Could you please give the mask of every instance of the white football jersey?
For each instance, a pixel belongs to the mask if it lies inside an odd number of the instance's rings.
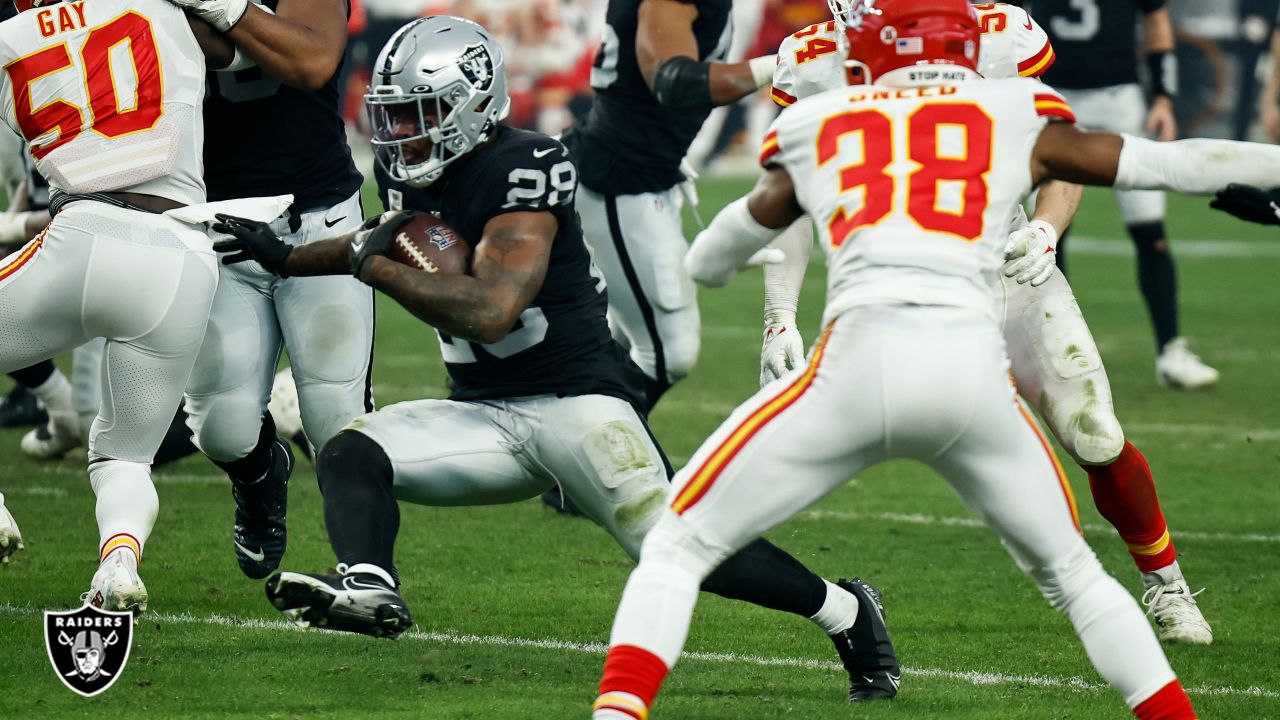
[[[6,69],[0,76],[0,117],[27,142],[40,170],[54,189],[69,193],[124,191],[154,195],[186,204],[204,203],[202,107],[205,89],[205,60],[182,10],[164,0],[79,0],[26,11],[0,24],[0,62]]]
[[[982,30],[978,68],[979,73],[989,79],[1017,77],[1038,77],[1052,65],[1055,58],[1051,42],[1046,34],[1024,9],[1002,3],[974,5]],[[810,26],[784,39],[779,49],[771,94],[775,102],[785,107],[795,103],[798,99],[847,85],[845,62],[838,48],[839,36],[835,20]]]
[[[964,306],[995,314],[997,270],[1002,266],[1010,216],[1031,187],[1030,156],[1041,131],[1052,118],[1075,122],[1069,106],[1059,94],[1033,79],[980,80],[971,70],[939,68],[939,76],[951,84],[912,88],[873,86],[844,87],[804,99],[780,114],[765,139],[760,160],[764,166],[781,165],[791,176],[800,205],[814,218],[829,266],[827,314],[829,319],[857,305],[881,303]]]

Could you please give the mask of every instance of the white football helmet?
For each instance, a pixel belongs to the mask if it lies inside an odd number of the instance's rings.
[[[446,167],[487,139],[510,110],[502,49],[485,29],[472,21],[450,16],[432,16],[413,21],[400,29],[383,48],[373,69],[373,81],[364,98],[373,130],[372,144],[380,164],[392,179],[419,188],[437,181]],[[423,151],[424,141],[430,143],[430,151]]]

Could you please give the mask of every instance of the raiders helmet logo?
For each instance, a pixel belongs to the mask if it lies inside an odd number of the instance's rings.
[[[461,71],[471,85],[481,91],[488,91],[491,87],[494,75],[494,66],[492,58],[486,46],[482,44],[475,44],[467,47],[458,62]]]
[[[44,630],[47,652],[55,672],[63,683],[71,690],[85,697],[90,697],[106,691],[119,677],[128,659],[132,640],[133,618],[129,612],[106,611],[87,605],[72,612],[44,612]]]

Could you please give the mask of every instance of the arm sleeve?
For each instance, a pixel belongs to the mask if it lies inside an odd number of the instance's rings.
[[[777,55],[779,59],[774,71],[771,92],[771,99],[778,105],[785,108],[797,102],[796,90],[794,37],[788,36],[780,45]]]
[[[782,250],[784,258],[781,263],[764,265],[764,321],[766,325],[778,323],[793,323],[798,309],[798,299],[813,246],[813,226],[810,218],[806,216],[796,221],[771,243],[772,248]]]
[[[1057,59],[1051,42],[1045,31],[1034,20],[1028,12],[1019,8],[1008,8],[1008,14],[1011,26],[1010,31],[1016,34],[1014,44],[1018,74],[1024,77],[1041,77]]]
[[[750,214],[746,197],[733,201],[718,213],[707,228],[698,235],[685,257],[684,265],[691,278],[703,285],[718,287],[727,284],[752,255],[766,246],[784,230],[764,227]]]
[[[1136,189],[1165,190],[1201,195],[1212,194],[1232,183],[1269,187],[1276,185],[1278,177],[1276,168],[1280,166],[1280,147],[1265,144],[1205,139],[1192,139],[1165,143],[1124,135],[1114,186],[1122,190]]]

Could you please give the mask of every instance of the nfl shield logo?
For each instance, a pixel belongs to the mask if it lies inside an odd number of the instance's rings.
[[[44,612],[44,630],[47,652],[56,674],[69,689],[85,697],[90,697],[105,691],[117,680],[127,661],[131,648],[133,620],[131,613],[106,611],[87,605],[72,612]]]

